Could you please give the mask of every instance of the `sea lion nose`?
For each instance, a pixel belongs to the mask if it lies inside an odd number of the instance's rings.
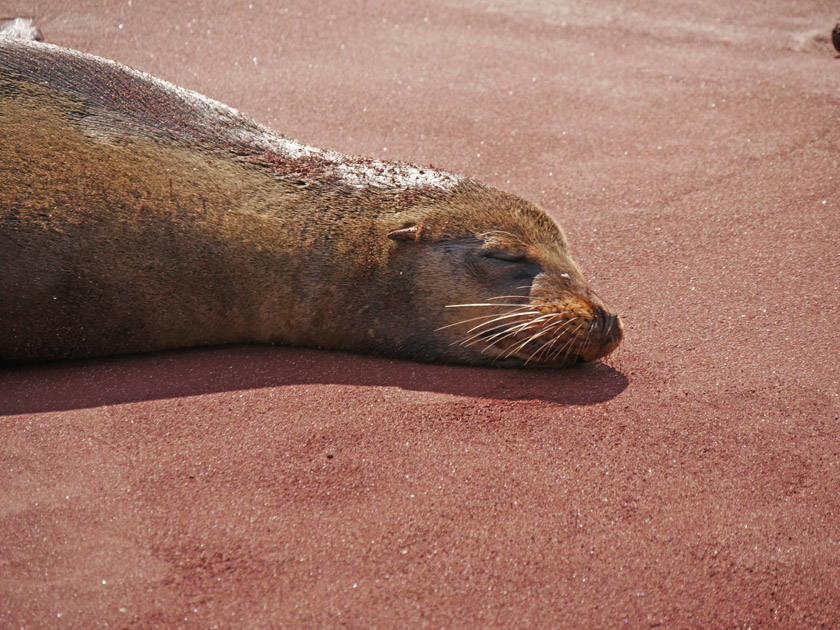
[[[620,317],[615,313],[600,305],[593,305],[593,313],[595,320],[592,325],[593,343],[598,346],[594,353],[595,358],[601,358],[611,353],[620,343],[623,338],[624,328]],[[586,360],[595,360],[587,357]]]
[[[602,312],[598,315],[602,326],[602,334],[603,340],[606,345],[618,345],[623,337],[624,328],[620,317],[615,313],[602,309],[598,309]]]

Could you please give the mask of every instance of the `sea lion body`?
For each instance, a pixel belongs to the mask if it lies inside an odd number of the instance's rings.
[[[43,43],[0,39],[0,318],[0,361],[33,361],[149,351],[188,346],[231,343],[282,343],[385,354],[412,359],[479,364],[557,366],[603,356],[616,348],[623,334],[620,321],[590,290],[570,256],[562,231],[544,211],[521,199],[466,178],[435,169],[346,156],[309,147],[275,133],[227,106],[107,60]]]

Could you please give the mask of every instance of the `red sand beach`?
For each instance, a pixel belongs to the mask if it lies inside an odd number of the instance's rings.
[[[625,320],[626,340],[606,361],[563,371],[516,371],[431,365],[291,347],[230,347],[0,369],[0,628],[421,628],[840,628],[840,108],[840,60],[828,40],[839,10],[818,1],[555,2],[532,0],[313,3],[215,0],[4,1],[0,15],[34,17],[47,41],[108,57],[222,101],[304,143],[348,153],[437,165],[537,201],[559,220],[589,281]]]

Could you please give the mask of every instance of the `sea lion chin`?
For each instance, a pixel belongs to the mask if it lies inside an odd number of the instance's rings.
[[[220,103],[104,59],[42,43],[0,38],[0,265],[0,361],[19,362],[96,356],[225,343],[282,343],[365,352],[419,360],[483,365],[555,367],[602,358],[618,347],[623,335],[621,320],[587,285],[555,220],[532,203],[465,177],[433,168],[347,156],[311,147],[279,135]]]

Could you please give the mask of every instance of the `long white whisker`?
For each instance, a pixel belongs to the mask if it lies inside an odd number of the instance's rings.
[[[509,295],[505,295],[503,296],[499,296],[491,298],[487,298],[490,300],[507,299],[521,299],[525,300],[529,299],[529,296]]]
[[[530,324],[531,320],[530,319],[520,324],[514,322],[509,325],[501,325],[496,327],[501,329],[500,331],[488,336],[494,329],[482,330],[467,338],[461,341],[460,344],[466,346],[472,345],[480,340],[488,341],[500,335],[503,335],[509,331],[513,327],[517,327],[526,326]]]
[[[573,319],[559,322],[553,326],[552,332],[554,333],[552,338],[543,343],[538,350],[533,353],[526,362],[526,364],[532,359],[538,355],[543,355],[544,359],[548,354],[552,346],[558,342],[561,338],[560,334],[564,328],[569,327],[567,326],[575,320]]]
[[[453,342],[452,346],[458,343],[461,345],[469,346],[470,345],[479,339],[484,338],[495,329],[501,327],[501,325],[493,327],[492,325],[501,319],[518,316],[530,316],[530,313],[525,312],[523,313],[517,313],[498,317],[490,321],[478,325],[469,330],[466,334],[472,333],[475,331],[479,331],[474,334],[460,341]],[[508,328],[503,328],[503,330],[495,334],[503,334]],[[485,330],[478,330],[483,328]]]
[[[587,330],[587,332],[586,336],[582,345],[580,346],[581,350],[579,350],[577,354],[577,358],[579,358],[582,350],[586,348],[588,344],[592,331],[592,326],[590,325]]]
[[[573,332],[571,340],[574,340],[577,333],[585,324],[585,321],[581,321],[579,325]],[[570,344],[566,354],[566,360],[570,362],[572,351],[574,346]],[[578,355],[579,357],[579,352]]]
[[[489,330],[480,332],[470,339],[475,339],[476,341],[466,345],[472,345],[479,339],[490,342],[486,348],[481,352],[488,349],[508,336],[513,335],[533,324],[533,319],[529,319],[521,323],[514,322],[507,326],[502,328],[500,331],[488,336]]]
[[[554,317],[554,313],[548,315],[544,315],[529,321],[507,328],[492,336],[485,338],[489,341],[495,337],[499,337],[491,342],[482,352],[487,350],[509,337],[517,334],[529,328],[539,324],[539,320]]]
[[[559,341],[562,337],[560,335],[564,328],[570,327],[579,317],[573,317],[572,319],[559,322],[555,324],[554,337],[544,343],[533,353],[529,357],[524,364],[526,365],[537,355],[542,354],[545,358],[553,345]]]
[[[564,351],[573,340],[573,338],[568,338],[562,345],[558,346],[556,350],[549,355],[549,360],[554,361],[558,360]]]
[[[470,318],[466,319],[447,325],[434,329],[437,331],[456,326],[483,319],[495,318],[499,317],[499,313],[491,313],[493,314],[484,315]],[[520,314],[524,311],[522,309],[518,309],[512,313],[508,313],[502,316],[507,317],[512,316],[516,314]],[[466,332],[472,332],[471,330]]]
[[[566,359],[570,358],[569,357],[569,353],[571,349],[571,345],[575,340],[575,336],[574,336],[577,332],[583,326],[585,322],[581,321],[581,322],[575,329],[570,336],[567,342],[559,350],[556,355],[558,358],[565,350],[566,354]]]
[[[550,333],[564,322],[560,322],[552,322],[545,325],[539,330],[531,336],[513,347],[504,357],[508,357],[517,353],[530,343],[541,336]],[[556,318],[561,316],[555,313],[550,315],[550,318]]]
[[[520,311],[518,312],[502,315],[490,320],[477,325],[467,331],[467,334],[471,333],[478,329],[489,325],[502,320],[514,317],[523,316],[533,315],[539,313],[539,311]]]
[[[462,304],[446,305],[443,307],[448,308],[475,307],[495,307],[502,306],[519,307],[523,306],[523,303],[516,303],[512,304],[504,303],[476,303],[472,304]]]
[[[579,357],[593,337],[592,327],[581,333],[588,320],[580,316],[572,316],[567,312],[545,312],[551,306],[531,303],[529,295],[498,295],[481,302],[445,305],[445,308],[476,308],[493,309],[488,313],[470,317],[439,327],[436,332],[458,326],[464,328],[463,338],[455,341],[450,345],[460,345],[466,348],[480,344],[480,352],[485,353],[493,350],[497,359],[519,358],[526,366],[532,363],[568,363]],[[529,286],[517,287],[526,290]]]
[[[550,345],[553,341],[553,339],[549,339],[544,341],[540,347],[531,354],[526,360],[524,364],[527,366],[530,361],[538,354],[544,351],[546,347]]]
[[[538,354],[543,354],[543,360],[549,361],[552,360],[552,355],[548,354],[553,346],[564,338],[561,334],[564,330],[569,328],[577,321],[578,317],[573,317],[572,319],[559,322],[555,324],[553,330],[554,335],[552,339],[547,341],[533,354],[529,357],[528,362]]]
[[[511,232],[499,230],[494,230],[486,232],[475,235],[481,238],[496,234],[505,235],[510,236],[518,240],[520,237],[515,234]]]

